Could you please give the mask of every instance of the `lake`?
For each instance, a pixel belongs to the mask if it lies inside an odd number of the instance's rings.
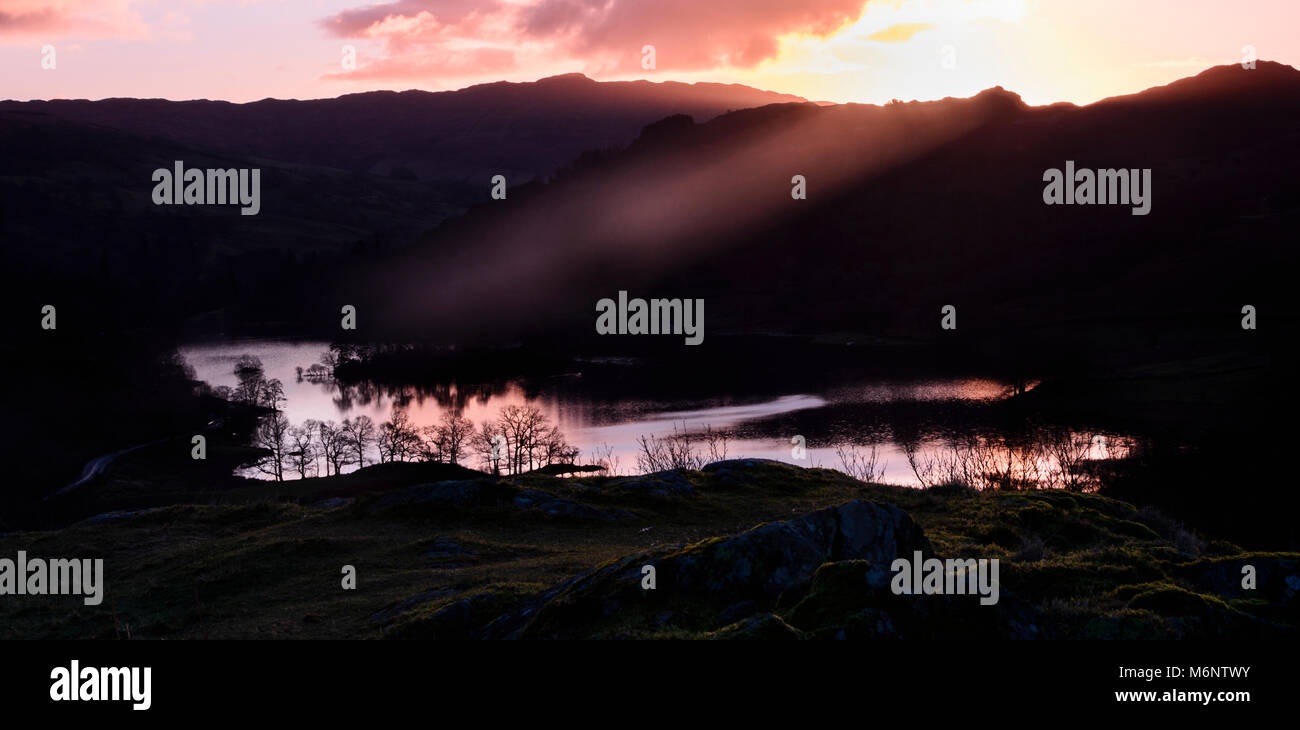
[[[368,382],[344,387],[330,379],[303,378],[298,373],[321,361],[327,342],[270,340],[236,340],[187,344],[179,349],[199,379],[213,386],[235,386],[234,364],[241,355],[252,354],[261,360],[267,377],[281,380],[286,398],[283,409],[293,426],[308,419],[340,421],[365,414],[379,424],[389,419],[395,407],[403,407],[417,427],[435,424],[450,410],[476,423],[496,418],[504,406],[525,404],[540,408],[580,452],[579,464],[603,459],[615,474],[636,474],[641,436],[666,437],[680,431],[697,432],[707,428],[727,434],[727,456],[774,459],[804,466],[843,468],[845,458],[868,458],[874,448],[876,481],[917,487],[924,477],[951,467],[956,449],[976,439],[998,447],[964,452],[963,464],[977,459],[981,469],[998,468],[1033,472],[1059,470],[1061,460],[1100,461],[1124,455],[1133,443],[1127,435],[1027,422],[1020,416],[1007,417],[996,405],[1011,396],[1011,384],[983,377],[895,378],[855,382],[851,378],[790,390],[787,377],[774,374],[770,386],[707,397],[675,397],[670,388],[646,397],[640,389],[628,389],[628,397],[611,396],[607,383],[600,387],[580,368],[564,376],[499,381],[485,384],[438,383],[404,387],[379,386]],[[1018,450],[1013,444],[1031,442],[1048,427],[1075,443],[1068,456],[1050,449]],[[922,469],[920,475],[909,462],[905,448],[910,445]],[[254,468],[241,471],[242,475],[266,478]],[[367,463],[379,460],[372,452]]]

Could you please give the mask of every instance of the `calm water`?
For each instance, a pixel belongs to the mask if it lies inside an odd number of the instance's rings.
[[[638,438],[643,435],[666,436],[677,430],[721,430],[728,434],[727,457],[765,457],[806,466],[841,467],[836,445],[850,445],[865,450],[874,446],[883,465],[883,482],[911,485],[919,483],[900,443],[914,443],[922,457],[944,452],[957,434],[1005,432],[1009,426],[988,419],[989,405],[1009,396],[1009,384],[983,378],[961,378],[833,383],[808,392],[784,390],[779,383],[764,392],[733,393],[706,399],[680,399],[659,393],[654,398],[593,396],[598,389],[580,372],[558,377],[468,386],[446,383],[431,387],[388,388],[366,384],[344,388],[333,382],[300,378],[296,370],[319,362],[329,343],[259,340],[193,344],[179,349],[201,380],[213,386],[235,386],[234,364],[239,355],[253,354],[263,362],[266,377],[280,379],[286,392],[284,411],[294,426],[308,419],[340,421],[365,414],[378,424],[388,419],[395,407],[404,407],[416,426],[434,425],[450,409],[478,424],[496,417],[503,407],[518,404],[535,405],[560,427],[569,443],[581,450],[580,464],[608,456],[615,474],[637,473]],[[1123,436],[1088,433],[1091,459],[1115,455]],[[795,459],[794,440],[801,436],[806,443],[805,458]],[[253,469],[243,474],[265,477]],[[378,460],[377,454],[371,454],[368,464]]]

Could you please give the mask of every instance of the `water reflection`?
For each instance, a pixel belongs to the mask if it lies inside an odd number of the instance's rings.
[[[213,386],[236,386],[235,363],[243,353],[260,358],[267,378],[280,380],[285,388],[283,410],[291,424],[369,416],[377,425],[390,419],[395,408],[403,409],[415,428],[434,426],[449,412],[479,424],[497,419],[505,407],[527,405],[540,409],[580,453],[579,463],[606,463],[614,473],[633,473],[644,448],[641,437],[671,438],[674,433],[713,430],[726,434],[728,456],[776,459],[805,466],[860,470],[869,462],[868,476],[882,482],[922,486],[956,480],[981,486],[1017,488],[1033,483],[1089,489],[1097,466],[1127,451],[1132,444],[1120,435],[988,421],[986,406],[1011,395],[1011,384],[985,378],[911,379],[833,384],[813,393],[781,392],[779,382],[768,392],[730,393],[707,399],[676,398],[671,389],[653,392],[654,397],[611,398],[609,386],[578,374],[529,381],[511,380],[492,383],[388,386],[374,383],[340,384],[311,370],[329,348],[325,342],[248,340],[189,345],[180,350],[199,378]]]

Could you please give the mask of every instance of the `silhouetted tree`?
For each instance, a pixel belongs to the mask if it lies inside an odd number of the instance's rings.
[[[310,472],[314,477],[316,469],[315,462],[317,451],[315,442],[317,423],[309,419],[301,426],[291,428],[288,435],[289,449],[288,455],[291,463],[298,473],[300,478],[306,479]]]
[[[279,410],[281,404],[287,400],[284,393],[284,389],[280,380],[274,379],[261,381],[259,389],[256,404],[274,410]]]
[[[352,461],[348,457],[348,443],[340,425],[332,421],[322,421],[317,424],[317,442],[322,456],[326,463],[326,476],[330,474],[331,466],[335,475],[341,474],[341,468]]]
[[[486,421],[481,424],[471,439],[471,445],[479,455],[485,468],[489,469],[494,475],[499,475],[501,471],[501,464],[506,456],[507,437],[501,430],[497,422]]]
[[[263,393],[265,379],[263,367],[261,361],[253,355],[245,354],[238,358],[235,365],[234,373],[239,381],[234,390],[234,396],[240,402],[255,406],[260,403]]]
[[[257,446],[266,449],[271,452],[258,463],[258,468],[264,473],[272,475],[276,481],[283,481],[283,474],[288,448],[289,420],[283,413],[277,411],[267,416],[261,420],[255,434],[255,442]]]
[[[393,410],[390,420],[381,424],[378,430],[377,443],[381,462],[405,461],[421,452],[421,441],[418,430],[411,423],[405,409],[398,408]]]
[[[365,415],[360,415],[353,419],[344,419],[342,426],[342,431],[348,443],[351,453],[355,458],[359,468],[364,467],[364,458],[367,447],[375,441],[375,425],[372,419]]]
[[[440,424],[423,429],[426,454],[435,455],[437,461],[445,460],[452,464],[458,464],[474,432],[474,425],[470,420],[448,411],[443,414]]]

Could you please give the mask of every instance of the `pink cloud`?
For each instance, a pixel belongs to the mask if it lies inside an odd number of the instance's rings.
[[[706,69],[721,66],[748,68],[776,55],[779,37],[793,32],[824,36],[859,18],[866,0],[740,0],[709,2],[694,0],[661,0],[650,4],[641,0],[540,0],[521,11],[519,29],[526,37],[562,40],[565,49],[576,56],[601,55],[611,59],[614,70],[631,70],[640,67],[640,49],[645,45],[656,46],[657,68],[680,70]]]
[[[652,3],[641,0],[527,0],[515,3],[462,0],[399,0],[346,10],[320,22],[335,36],[376,41],[380,48],[375,61],[349,74],[332,75],[325,78],[427,78],[468,76],[506,71],[519,62],[519,54],[506,49],[525,49],[530,61],[613,73],[641,71],[642,47],[654,45],[658,70],[702,70],[722,67],[750,68],[778,54],[780,37],[794,32],[825,36],[860,17],[867,0],[662,0]]]
[[[506,7],[495,0],[396,0],[392,2],[367,6],[343,11],[322,21],[322,25],[333,34],[343,37],[370,37],[391,36],[407,33],[419,36],[439,28],[454,29],[464,25],[464,30],[473,30],[473,18],[493,15],[506,11]]]
[[[147,35],[147,28],[138,14],[131,10],[129,0],[0,0],[0,38],[37,38],[52,40],[68,37],[101,38],[139,38]]]

